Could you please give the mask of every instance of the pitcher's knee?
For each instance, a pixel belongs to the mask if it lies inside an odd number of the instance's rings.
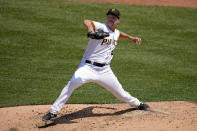
[[[69,89],[73,89],[73,90],[77,88],[82,85],[82,83],[78,81],[69,81],[67,85]]]
[[[81,77],[77,77],[73,76],[70,81],[73,83],[82,83],[83,81]]]

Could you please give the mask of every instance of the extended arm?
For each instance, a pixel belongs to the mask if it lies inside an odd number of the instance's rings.
[[[141,38],[135,37],[132,36],[120,31],[120,35],[119,38],[122,39],[127,39],[132,41],[137,44],[141,44],[141,40],[142,42]]]

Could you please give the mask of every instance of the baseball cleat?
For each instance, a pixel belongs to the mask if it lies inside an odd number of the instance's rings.
[[[57,114],[53,114],[49,112],[48,114],[47,112],[47,114],[43,116],[42,120],[46,122],[47,121],[48,121],[57,117]]]
[[[139,110],[146,110],[144,111],[150,110],[150,108],[147,104],[141,103],[140,104],[138,107]]]

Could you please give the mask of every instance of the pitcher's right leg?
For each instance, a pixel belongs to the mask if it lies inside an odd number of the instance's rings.
[[[71,79],[68,83],[63,89],[60,95],[57,99],[52,106],[50,110],[50,112],[43,116],[42,120],[45,121],[51,120],[51,119],[56,117],[58,113],[71,95],[74,90],[79,87],[85,83],[89,82],[94,80],[96,76],[94,72],[90,69],[90,67],[86,65],[83,65],[79,67],[75,72]]]
[[[48,121],[53,119],[56,118],[56,117],[58,113],[66,102],[74,90],[74,89],[78,88],[81,84],[82,83],[78,83],[69,81],[68,83],[63,89],[60,95],[56,100],[51,107],[50,112],[49,112],[45,115],[43,116],[42,120],[44,121]]]
[[[71,95],[73,91],[77,88],[82,85],[82,83],[69,81],[67,85],[65,86],[57,100],[55,101],[50,110],[51,113],[54,114],[58,114],[58,113],[66,102],[67,102],[68,99]]]
[[[66,86],[65,86],[57,100],[55,101],[51,108],[50,112],[54,114],[57,114],[63,106],[67,101],[68,99],[71,95],[74,90],[79,87],[85,83],[90,82],[95,76],[95,74],[90,70],[89,66],[85,65],[84,65],[80,67],[76,70],[71,79]]]

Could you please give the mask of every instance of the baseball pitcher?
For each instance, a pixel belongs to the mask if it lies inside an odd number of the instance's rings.
[[[114,74],[110,67],[110,63],[113,57],[113,52],[117,44],[118,39],[127,39],[137,44],[141,44],[141,38],[131,36],[116,29],[117,26],[120,22],[120,13],[118,9],[112,8],[107,13],[106,23],[102,23],[90,20],[84,20],[84,24],[88,30],[87,36],[90,38],[88,44],[87,48],[84,54],[80,64],[78,68],[75,72],[70,80],[67,84],[63,89],[60,95],[51,107],[50,111],[45,115],[43,116],[42,120],[47,121],[55,118],[63,106],[71,95],[73,91],[85,83],[92,82],[96,83],[102,86],[110,92],[116,97],[120,100],[126,102],[132,106],[136,107],[140,110],[149,110],[150,108],[148,105],[141,102],[136,98],[132,96],[127,92],[123,89],[117,78]]]

